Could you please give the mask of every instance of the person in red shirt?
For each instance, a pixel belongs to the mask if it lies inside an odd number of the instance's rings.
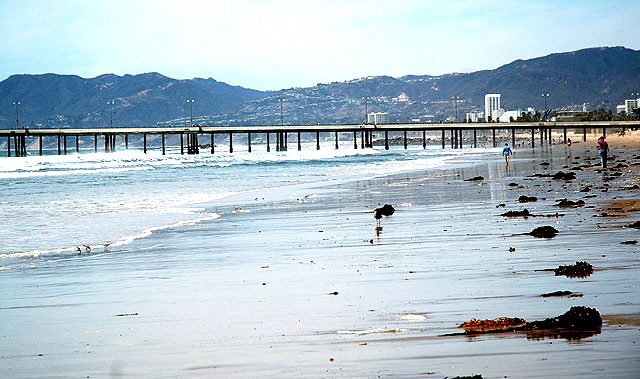
[[[602,136],[598,138],[598,146],[597,146],[601,162],[603,168],[607,168],[607,158],[610,152],[609,146],[607,142],[606,141],[604,136]]]

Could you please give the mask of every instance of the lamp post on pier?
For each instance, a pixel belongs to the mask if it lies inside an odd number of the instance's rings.
[[[544,105],[543,116],[545,123],[547,120],[547,98],[551,95],[548,93],[544,93],[540,96],[542,96],[544,100]]]
[[[193,104],[195,101],[194,99],[187,99],[186,101],[190,106],[190,125],[188,126],[193,126],[193,114],[192,110]]]
[[[455,108],[455,122],[459,121],[458,120],[458,109],[457,105],[458,99],[461,97],[457,96],[453,96],[452,99],[454,100]]]
[[[115,102],[114,100],[110,100],[112,101],[108,101],[107,104],[110,105],[110,128],[114,127],[113,126],[113,106]]]
[[[281,122],[281,126],[284,126],[283,111],[283,102],[286,100],[281,98],[278,100],[280,104],[280,110]]]
[[[16,128],[19,129],[19,105],[22,104],[18,101],[12,103],[16,106]]]
[[[368,96],[363,97],[362,98],[365,102],[365,119],[364,123],[367,124],[368,124],[368,100],[371,98]]]

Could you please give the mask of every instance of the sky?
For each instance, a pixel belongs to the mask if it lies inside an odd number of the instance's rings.
[[[366,0],[4,0],[0,0],[0,81],[14,74],[71,74],[89,78],[109,73],[120,75],[154,72],[176,79],[211,78],[230,84],[261,90],[275,90],[349,80],[369,76],[435,75],[493,69],[518,59],[526,59],[591,47],[622,46],[640,51],[640,0]]]

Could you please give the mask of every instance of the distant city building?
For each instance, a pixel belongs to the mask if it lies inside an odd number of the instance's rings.
[[[423,115],[419,116],[419,122],[430,123],[432,123],[436,121],[436,119],[435,115],[427,114],[428,115]]]
[[[521,110],[520,109],[512,111],[505,111],[501,117],[500,118],[500,122],[513,122],[517,121],[518,117],[521,117],[523,113],[531,112],[532,107],[527,109],[529,110],[525,111]],[[533,115],[536,112],[532,112]]]
[[[490,114],[492,122],[499,122],[504,121],[500,119],[506,112],[502,109],[493,109]],[[508,120],[508,117],[505,118]]]
[[[469,122],[479,122],[484,119],[484,113],[479,111],[474,112],[466,113],[465,119]]]
[[[625,112],[628,114],[632,113],[634,109],[638,108],[638,104],[640,99],[628,99],[626,100],[625,101]]]
[[[392,101],[395,102],[409,102],[409,98],[407,94],[406,96],[406,93],[401,93],[398,97],[392,98]]]
[[[626,99],[624,100],[624,104],[617,105],[616,108],[616,114],[620,114],[624,111],[627,115],[633,113],[633,110],[640,107],[640,98],[636,98],[638,99]]]
[[[372,113],[374,112],[367,114],[367,123],[376,125],[381,124],[385,124],[387,121],[387,117],[388,113],[384,112],[380,112]]]
[[[493,111],[501,109],[501,94],[486,94],[485,96],[484,113],[486,117],[492,116],[491,117],[494,122],[497,118],[494,118],[492,113]]]

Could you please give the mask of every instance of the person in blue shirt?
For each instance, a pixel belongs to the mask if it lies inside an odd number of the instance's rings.
[[[506,142],[502,152],[505,158],[505,162],[506,166],[509,166],[510,157],[513,153],[511,147],[510,149],[508,142],[507,144]]]

